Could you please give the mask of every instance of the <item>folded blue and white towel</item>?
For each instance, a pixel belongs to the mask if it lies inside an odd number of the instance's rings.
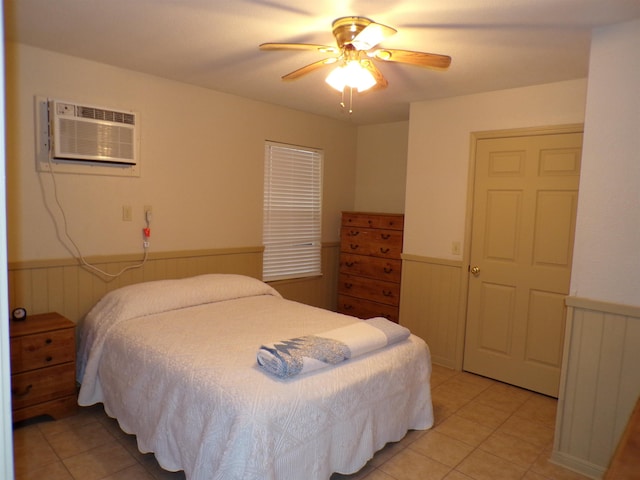
[[[257,353],[257,363],[268,372],[281,378],[286,378],[320,369],[401,341],[409,338],[410,332],[407,328],[381,317],[376,317],[314,335],[308,335],[261,346]]]

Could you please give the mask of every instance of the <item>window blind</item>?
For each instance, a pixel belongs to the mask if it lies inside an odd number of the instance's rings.
[[[263,280],[267,281],[316,275],[321,274],[321,215],[322,193],[322,152],[315,149],[265,142],[265,155],[263,233],[264,252],[263,259]]]

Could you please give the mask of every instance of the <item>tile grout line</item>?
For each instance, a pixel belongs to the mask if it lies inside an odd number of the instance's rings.
[[[489,427],[485,425],[464,417],[459,417],[483,427],[491,428],[491,432],[486,438],[476,445],[466,444],[473,449],[466,455],[447,473],[445,477],[454,471],[463,475],[467,475],[457,469],[457,468],[476,451],[480,451],[493,456],[512,465],[517,468],[524,468],[523,474],[520,476],[520,480],[527,476],[529,472],[534,473],[544,478],[544,476],[531,470],[534,464],[525,467],[493,453],[482,449],[481,446],[504,425],[512,418],[517,416],[517,412],[533,397],[531,396],[524,401],[503,420],[496,427]],[[459,412],[465,407],[477,400],[480,395],[487,391],[494,385],[498,385],[501,383],[496,381],[480,391],[466,402],[451,413],[441,424]],[[458,372],[436,386],[445,388],[448,382],[462,376],[462,372]],[[438,432],[443,435],[453,440],[465,443],[464,441],[451,436],[446,433]],[[465,382],[471,385],[474,382],[466,382],[465,378],[460,378],[460,381]],[[542,448],[536,457],[537,459],[542,453]],[[486,406],[491,407],[492,406],[481,402],[480,403]],[[407,447],[408,448],[416,441],[412,441]],[[538,422],[534,420],[529,420],[538,423],[545,424],[542,422]],[[434,459],[427,456],[431,460],[438,461]],[[532,395],[536,394],[532,391]]]

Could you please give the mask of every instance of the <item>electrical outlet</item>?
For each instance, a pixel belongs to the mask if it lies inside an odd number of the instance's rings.
[[[123,205],[122,208],[122,220],[125,221],[132,221],[132,209],[131,205]]]
[[[461,253],[461,247],[460,242],[456,241],[453,241],[451,245],[451,253],[454,255],[460,255]]]

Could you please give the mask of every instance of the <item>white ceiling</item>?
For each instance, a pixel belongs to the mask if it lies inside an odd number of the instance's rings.
[[[408,119],[409,102],[587,77],[591,28],[640,17],[640,0],[317,0],[313,1],[289,0],[4,0],[5,34],[9,40],[122,67],[245,97],[361,124],[381,123]],[[413,66],[387,63],[377,65],[389,82],[387,89],[355,96],[353,115],[342,114],[339,108],[340,95],[323,83],[330,66],[292,82],[283,82],[280,76],[324,57],[320,53],[305,51],[259,51],[258,45],[265,42],[299,42],[336,45],[330,29],[332,21],[340,16],[363,16],[398,29],[398,33],[383,43],[385,47],[447,54],[453,58],[449,71],[441,72]]]

